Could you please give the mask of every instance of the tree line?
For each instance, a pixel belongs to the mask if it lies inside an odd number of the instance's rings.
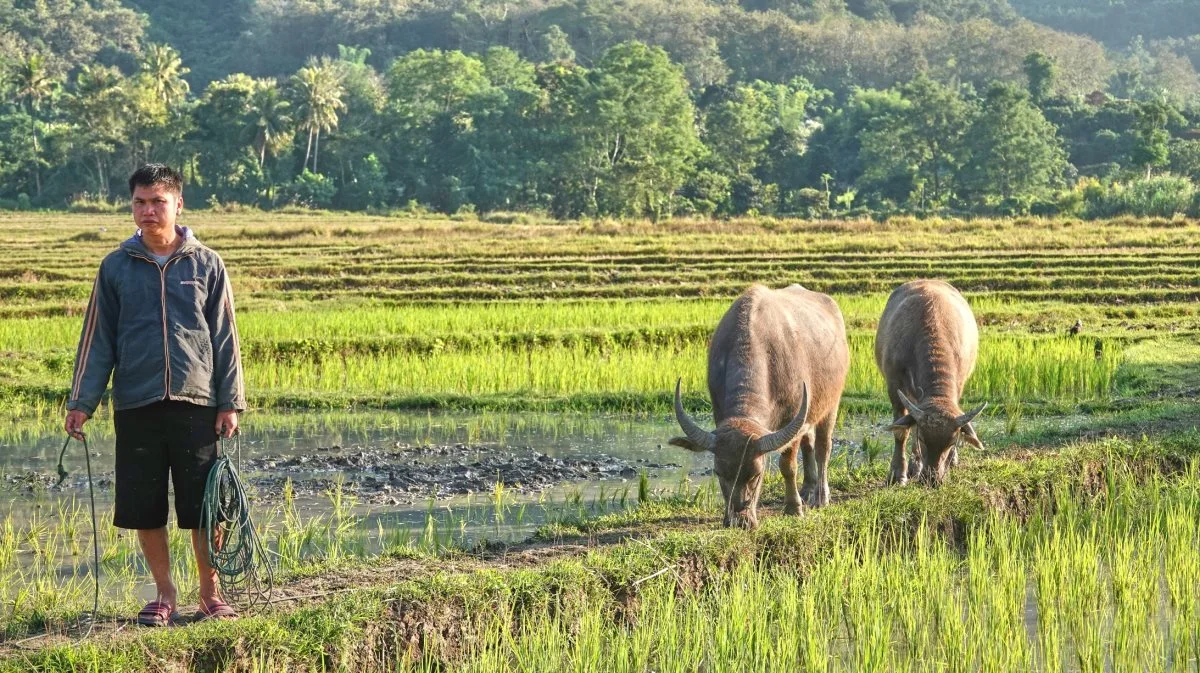
[[[137,24],[124,23],[118,2],[89,4],[114,30],[80,32],[69,45],[31,38],[6,57],[0,40],[0,207],[93,209],[122,198],[122,183],[132,168],[145,160],[166,161],[184,170],[191,205],[324,208],[353,210],[532,211],[563,218],[769,215],[818,216],[905,213],[1028,213],[1106,216],[1124,213],[1163,215],[1197,211],[1194,180],[1200,177],[1200,113],[1184,95],[1152,86],[1153,68],[1113,70],[1106,82],[1086,82],[1060,52],[1031,50],[1016,60],[1016,73],[987,78],[983,68],[970,77],[947,76],[946,64],[933,63],[909,78],[834,78],[782,61],[758,65],[763,76],[715,74],[738,56],[725,51],[706,77],[703,57],[676,58],[680,48],[627,39],[598,51],[554,24],[535,36],[533,52],[495,45],[478,50],[416,48],[381,62],[370,48],[336,45],[336,56],[311,57],[293,72],[272,76],[231,73],[193,87],[190,66],[172,45],[150,42],[110,59],[100,57],[141,40]],[[741,13],[809,30],[796,18],[820,4],[796,2]],[[844,11],[900,12],[898,3],[838,2]],[[878,30],[913,31],[932,24],[921,18]],[[62,27],[79,20],[77,12],[57,15]]]

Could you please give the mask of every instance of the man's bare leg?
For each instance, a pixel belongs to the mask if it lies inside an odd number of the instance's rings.
[[[166,527],[154,529],[141,529],[137,530],[140,546],[157,588],[157,600],[166,603],[174,610],[177,606],[177,590],[171,578],[170,569],[170,555]]]
[[[204,529],[195,529],[190,532],[199,576],[199,597],[201,606],[207,608],[220,600],[219,588],[216,570],[210,565],[208,555],[208,544]],[[221,534],[219,528],[213,541],[219,550],[221,542]]]

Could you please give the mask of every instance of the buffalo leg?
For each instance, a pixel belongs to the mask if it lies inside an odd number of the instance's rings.
[[[908,467],[908,479],[917,479],[925,468],[924,446],[919,435],[913,440],[913,455]]]
[[[800,442],[796,441],[788,445],[781,453],[779,459],[779,467],[784,480],[785,500],[784,514],[795,515],[800,514],[803,508],[800,496],[797,490],[796,476],[797,472],[797,458]]]
[[[919,472],[921,465],[921,458],[919,452],[919,435],[914,440],[914,459],[910,465],[907,458],[906,447],[913,426],[902,426],[898,424],[908,416],[908,411],[898,394],[898,389],[892,388],[889,384],[889,399],[893,408],[893,426],[898,429],[893,430],[895,445],[887,481],[888,485],[904,485]]]
[[[830,495],[828,483],[828,470],[832,449],[832,431],[836,418],[836,409],[826,418],[816,426],[814,448],[817,476],[814,487],[806,499],[806,503],[811,507],[823,507],[829,503]]]
[[[905,449],[910,432],[908,428],[893,430],[895,444],[887,484],[892,485],[905,485],[909,479],[907,455]],[[897,422],[904,417],[905,411],[901,408],[895,411]]]
[[[809,503],[818,485],[818,471],[817,462],[814,450],[814,433],[810,431],[801,436],[799,441],[804,460],[804,478],[799,497],[804,503]]]

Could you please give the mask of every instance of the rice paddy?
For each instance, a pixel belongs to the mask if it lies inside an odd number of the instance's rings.
[[[326,493],[324,507],[301,511],[289,481],[284,485],[282,503],[265,511],[256,523],[274,555],[272,563],[283,576],[301,574],[315,564],[327,568],[381,556],[429,556],[465,548],[487,533],[498,539],[511,531],[533,531],[536,526],[589,517],[635,505],[639,496],[633,485],[617,490],[586,493],[577,488],[563,498],[521,503],[505,493],[505,485],[498,482],[492,492],[466,497],[450,505],[429,500],[421,525],[393,521],[385,528],[382,518],[374,529],[362,527],[357,499],[337,485]],[[86,503],[72,499],[47,502],[27,516],[8,514],[0,520],[0,641],[17,639],[39,629],[60,629],[92,607],[94,574],[91,564],[90,515]],[[100,510],[102,611],[109,614],[135,613],[145,600],[144,591],[146,570],[135,536],[111,526],[112,510]],[[190,552],[190,537],[172,526],[169,537],[173,571],[183,600],[195,602],[197,585]],[[682,492],[708,503],[715,501],[711,491],[680,486],[654,497],[679,497]],[[641,498],[649,500],[649,489]]]
[[[1187,671],[1200,666],[1200,632],[1195,611],[1200,604],[1200,561],[1194,551],[1200,540],[1200,494],[1192,484],[1120,489],[1111,500],[1059,497],[1024,523],[992,515],[966,533],[964,552],[920,522],[912,536],[880,537],[876,522],[868,521],[803,572],[752,561],[720,574],[700,590],[680,592],[675,578],[667,574],[638,583],[637,602],[617,621],[603,604],[584,604],[576,620],[568,621],[537,614],[515,628],[512,613],[481,617],[480,636],[459,671],[873,671]],[[420,671],[438,668],[433,662],[417,660],[404,668]]]
[[[732,299],[753,281],[775,286],[797,283],[835,296],[846,320],[853,359],[836,436],[843,442],[831,469],[834,505],[801,518],[781,517],[782,484],[771,471],[764,492],[764,528],[753,533],[721,530],[718,491],[712,477],[686,474],[671,488],[637,481],[541,503],[514,498],[504,483],[452,505],[432,500],[418,526],[366,525],[353,495],[333,487],[316,515],[285,504],[260,521],[286,579],[287,599],[233,625],[200,625],[153,635],[110,629],[80,648],[63,640],[88,607],[90,524],[77,504],[51,498],[39,512],[0,517],[0,670],[129,670],[776,671],[1200,671],[1196,610],[1200,602],[1200,476],[1197,465],[1200,361],[1200,224],[1189,220],[980,220],[629,222],[507,224],[468,220],[201,214],[187,223],[224,257],[233,278],[251,407],[244,423],[306,432],[318,422],[349,429],[369,416],[372,433],[398,432],[395,411],[429,413],[429,435],[474,442],[512,432],[521,413],[538,412],[549,428],[669,417],[674,380],[682,377],[687,408],[703,417],[709,410],[705,377],[707,338]],[[129,233],[128,219],[105,216],[0,216],[0,442],[22,442],[54,432],[61,418],[85,304],[98,260]],[[964,291],[981,328],[980,356],[962,405],[991,404],[980,425],[987,452],[967,451],[943,489],[884,488],[890,409],[873,358],[874,327],[891,288],[919,276],[946,279]],[[138,598],[128,590],[144,574],[133,539],[101,524],[106,619],[137,610]],[[512,550],[479,541],[514,526],[534,537]],[[434,412],[465,411],[475,420],[435,431]],[[106,406],[88,426],[99,438],[112,431]],[[182,589],[192,593],[185,554],[175,553]]]

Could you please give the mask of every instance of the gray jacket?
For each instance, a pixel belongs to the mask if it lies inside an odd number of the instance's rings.
[[[217,253],[200,243],[185,227],[176,227],[183,239],[179,248],[161,267],[141,241],[140,232],[104,258],[96,277],[84,321],[67,409],[78,409],[93,414],[112,375],[112,400],[115,410],[135,408],[162,400],[179,400],[222,410],[244,410],[246,406],[238,334],[235,321],[232,293],[224,265]]]

